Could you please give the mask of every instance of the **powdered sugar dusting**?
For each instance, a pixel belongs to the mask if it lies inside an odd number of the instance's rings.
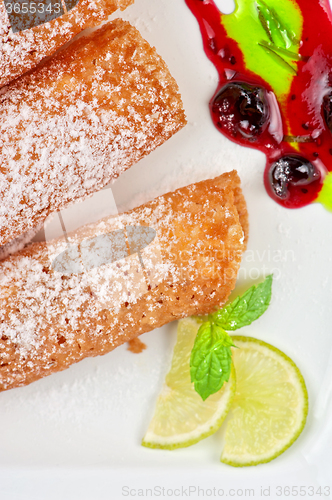
[[[28,231],[24,233],[17,238],[11,241],[0,247],[0,261],[4,259],[10,255],[15,253],[23,249],[34,237],[38,233],[42,226],[39,226]]]

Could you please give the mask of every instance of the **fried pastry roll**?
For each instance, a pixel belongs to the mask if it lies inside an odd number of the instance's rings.
[[[167,194],[115,218],[108,217],[68,235],[67,241],[57,240],[48,243],[35,243],[0,263],[0,389],[4,390],[28,384],[40,378],[64,369],[86,357],[104,354],[143,333],[185,316],[210,312],[214,307],[223,305],[234,287],[242,255],[246,245],[248,226],[246,205],[241,191],[237,174],[233,171],[211,180],[202,181]],[[85,254],[85,272],[69,273],[65,265],[63,271],[54,264],[59,262],[59,256],[73,256],[80,246],[80,258]],[[134,246],[132,236],[136,227],[143,227],[142,242],[154,230],[155,238],[146,246],[136,239]],[[117,243],[112,248],[107,244],[103,246],[100,242],[109,240],[110,235],[117,235]],[[127,256],[122,253],[121,230],[126,240]],[[92,254],[97,254],[99,267],[91,264]]]
[[[117,19],[88,36],[81,38],[41,66],[0,90],[0,246],[43,222],[49,214],[100,189],[169,138],[186,123],[183,107],[177,85],[164,62],[131,24]]]
[[[64,14],[41,25],[18,31],[12,30],[9,17],[4,4],[8,3],[8,10],[14,14],[18,6],[23,7],[21,1],[15,4],[15,0],[6,0],[0,3],[0,87],[8,83],[34,67],[45,57],[53,54],[63,45],[68,42],[77,34],[88,27],[95,27],[107,20],[108,16],[118,9],[124,10],[134,0],[80,0],[74,8],[70,10],[73,0],[68,0],[56,2],[52,1],[50,5],[65,13]],[[17,23],[25,23],[22,19],[23,14],[19,11]],[[26,21],[33,19],[33,14],[29,13],[25,15]],[[34,9],[38,6],[40,11],[41,3],[35,2]],[[43,1],[45,10],[48,2]]]

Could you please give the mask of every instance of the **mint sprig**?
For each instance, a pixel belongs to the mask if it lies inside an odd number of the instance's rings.
[[[241,297],[237,297],[231,304],[213,314],[213,322],[217,324],[226,330],[233,331],[242,327],[247,326],[260,317],[265,312],[269,305],[271,299],[272,287],[272,275],[268,275],[264,281],[257,286],[253,286],[246,291]]]
[[[198,331],[191,354],[190,361],[190,375],[196,391],[205,401],[209,396],[219,391],[224,383],[228,382],[231,371],[232,359],[231,346],[235,347],[231,339],[225,330],[234,330],[249,325],[266,311],[271,299],[272,279],[272,275],[268,275],[263,282],[256,286],[255,285],[248,289],[241,297],[237,297],[234,301],[224,308],[208,316],[208,320],[202,323]]]

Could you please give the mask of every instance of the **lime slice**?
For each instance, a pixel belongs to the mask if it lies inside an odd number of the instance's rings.
[[[308,411],[308,396],[304,380],[299,370],[293,361],[282,352],[269,344],[249,337],[232,336],[233,342],[239,349],[233,348],[233,363],[235,367],[237,383],[236,392],[226,424],[225,444],[221,457],[221,462],[234,466],[248,466],[268,462],[280,455],[297,439],[304,427]]]
[[[235,391],[235,376],[233,371],[228,382],[215,394],[211,396],[204,402],[196,391],[190,380],[190,356],[199,325],[196,320],[189,318],[180,320],[178,325],[177,340],[174,350],[171,368],[166,377],[164,386],[157,400],[155,412],[146,434],[141,445],[152,448],[172,449],[190,446],[214,433],[220,426],[229,411]]]

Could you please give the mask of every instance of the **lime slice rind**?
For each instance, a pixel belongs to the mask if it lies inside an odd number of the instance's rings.
[[[279,456],[293,444],[301,433],[305,425],[308,412],[308,396],[306,386],[302,375],[295,363],[280,350],[265,342],[250,337],[232,336],[233,342],[241,349],[233,350],[233,357],[238,381],[236,394],[234,398],[231,411],[226,423],[225,444],[221,457],[221,462],[236,467],[256,465],[269,462]],[[247,357],[246,364],[242,361]],[[269,370],[269,377],[265,376]]]
[[[171,389],[165,385],[157,400],[156,407],[161,406],[167,392],[170,398],[174,401],[177,395],[181,401],[181,405],[187,406],[187,410],[191,406],[191,414],[193,419],[195,411],[198,415],[203,407],[206,415],[210,410],[213,416],[208,421],[208,425],[205,421],[199,424],[189,431],[174,435],[167,436],[163,436],[155,432],[154,428],[156,427],[154,417],[151,422],[148,430],[141,444],[147,448],[173,450],[190,446],[208,437],[214,433],[220,428],[230,409],[235,392],[236,383],[235,382],[235,373],[233,369],[228,383],[224,385],[220,392],[220,397],[218,406],[214,405],[208,405],[206,400],[204,403],[197,393],[188,396],[191,400],[191,405],[186,405],[183,401],[183,395],[179,392]],[[200,419],[194,419],[196,422]],[[180,417],[177,421],[181,421]],[[185,411],[182,415],[185,416]]]

